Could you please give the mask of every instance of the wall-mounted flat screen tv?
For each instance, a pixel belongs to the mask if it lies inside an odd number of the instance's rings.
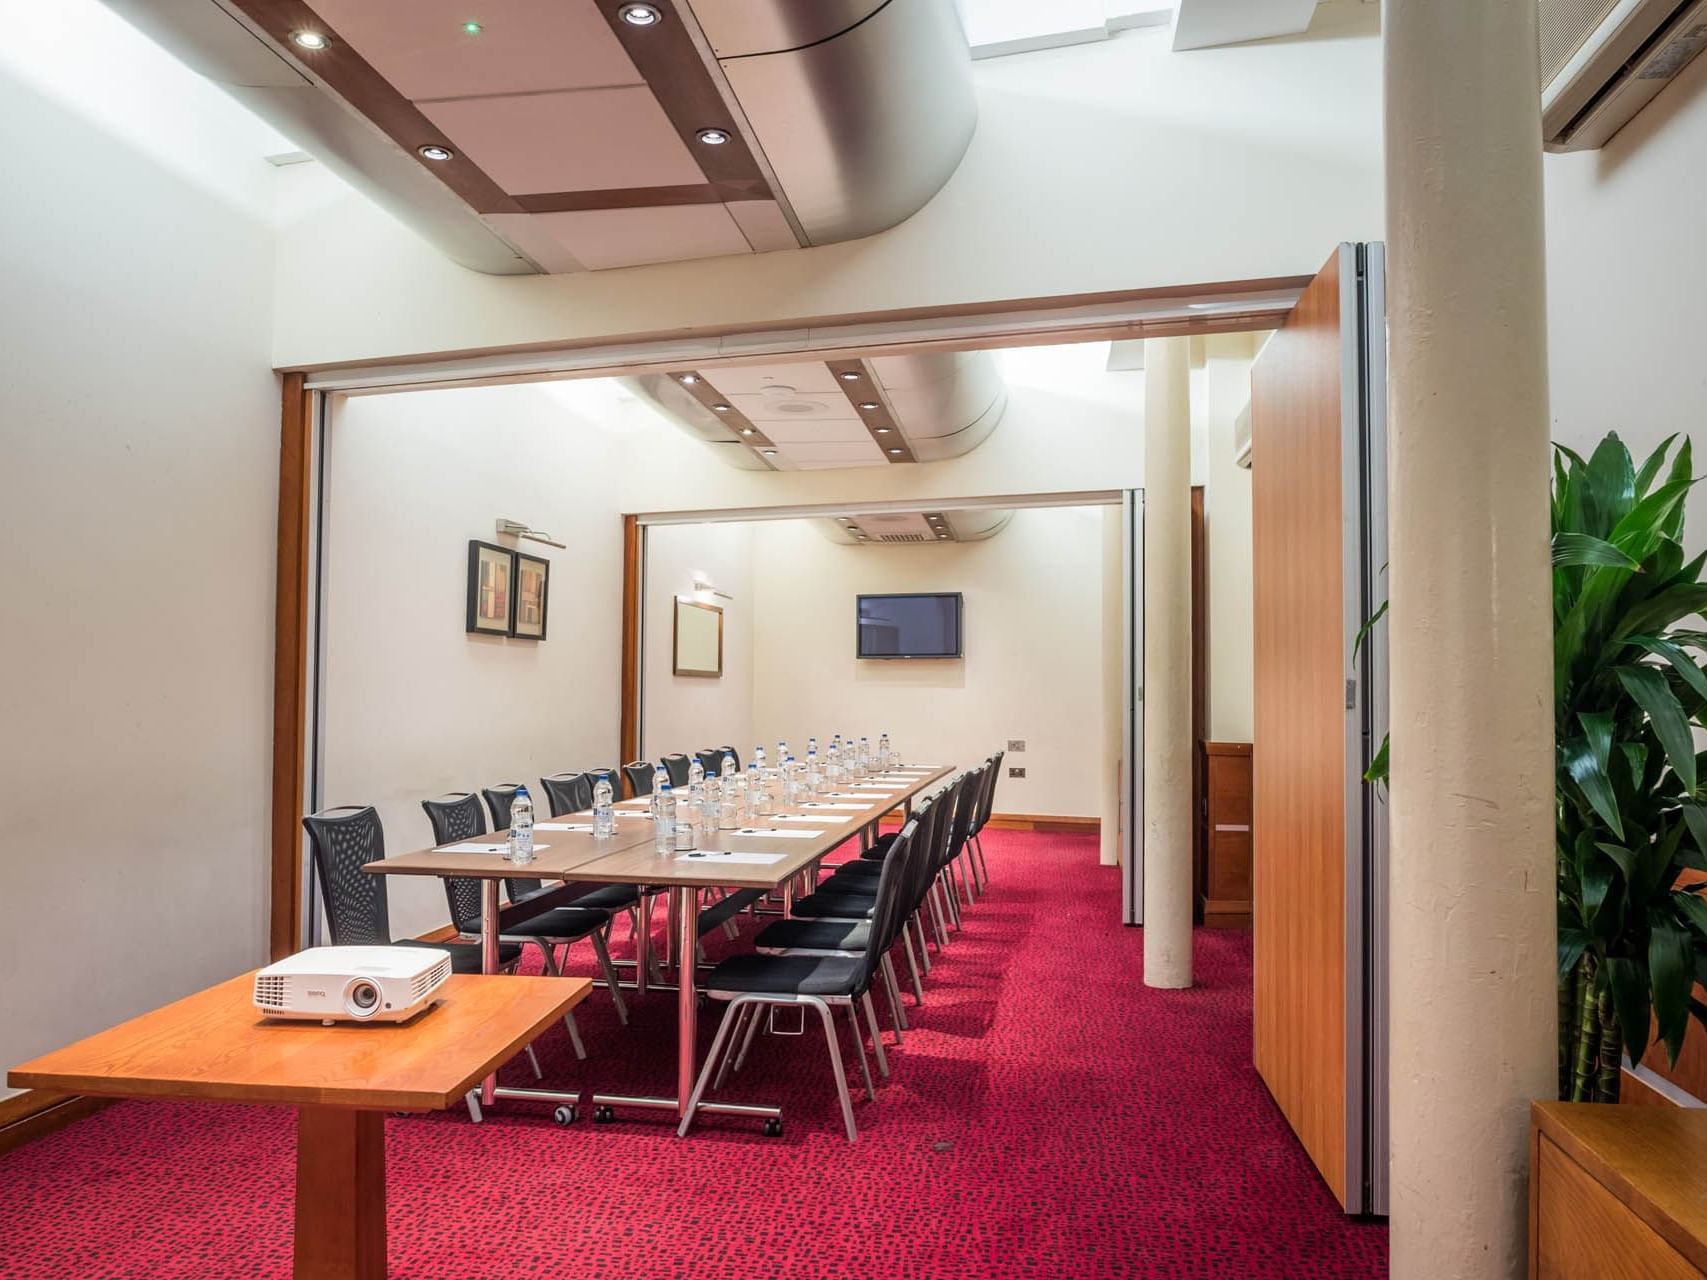
[[[962,658],[962,593],[862,595],[857,597],[857,657],[862,658]]]

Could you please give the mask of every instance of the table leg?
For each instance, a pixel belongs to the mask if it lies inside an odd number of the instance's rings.
[[[499,909],[499,880],[490,878],[481,879],[482,893],[481,918],[481,951],[482,973],[495,974],[499,969],[499,948],[500,932]],[[490,1107],[495,1098],[496,1072],[486,1077],[481,1086],[481,1101],[483,1106]]]
[[[387,1268],[384,1119],[380,1113],[319,1106],[299,1108],[293,1280],[384,1280]]]
[[[635,912],[636,928],[635,944],[636,960],[636,998],[645,997],[650,979],[652,914],[654,903],[654,896],[642,893],[639,898]]]
[[[679,959],[678,970],[678,1078],[676,1099],[679,1114],[684,1113],[695,1082],[697,1059],[697,944],[698,888],[677,886],[671,889],[678,932],[676,953]]]

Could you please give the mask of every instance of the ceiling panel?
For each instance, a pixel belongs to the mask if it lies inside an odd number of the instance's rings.
[[[584,266],[556,239],[539,215],[523,214],[488,214],[486,221],[515,248],[548,273],[563,273],[585,270]]]
[[[727,204],[728,210],[742,230],[755,252],[765,252],[801,247],[777,201],[738,201]]]
[[[642,86],[469,99],[421,104],[421,110],[474,162],[506,191],[514,195],[603,189],[702,184],[703,174],[650,91]],[[745,252],[750,248],[729,214],[719,207],[720,220],[735,232],[739,245],[716,252]]]
[[[826,365],[821,362],[758,365],[708,369],[706,377],[725,395],[760,392],[767,386],[786,385],[803,394],[820,395],[840,395],[836,380]]]
[[[751,420],[757,422],[811,422],[858,421],[859,415],[845,398],[836,393],[804,395],[797,391],[784,396],[768,394],[730,394],[725,389],[725,398]]]
[[[846,443],[871,442],[871,434],[860,421],[800,421],[778,420],[759,423],[765,435],[773,441],[781,443]]]
[[[780,455],[795,469],[823,469],[837,467],[868,465],[880,465],[886,461],[885,454],[868,439],[863,442],[808,444],[778,444]]]
[[[521,94],[547,90],[640,84],[643,80],[592,0],[370,0],[310,0],[314,8],[334,30],[404,96],[417,101],[468,96]],[[479,34],[467,33],[465,22],[478,21]]]
[[[744,236],[721,204],[582,211],[539,214],[533,217],[576,259],[590,270],[749,252]]]

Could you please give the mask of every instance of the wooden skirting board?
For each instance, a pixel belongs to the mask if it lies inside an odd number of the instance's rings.
[[[1100,818],[1046,815],[991,813],[987,825],[996,829],[1030,831],[1047,833],[1100,834]]]
[[[27,1090],[19,1095],[0,1101],[0,1155],[71,1124],[111,1104],[115,1099],[85,1097],[55,1093],[43,1090]]]

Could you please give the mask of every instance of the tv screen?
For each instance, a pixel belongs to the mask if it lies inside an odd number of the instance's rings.
[[[958,658],[962,656],[962,597],[960,593],[861,595],[857,597],[857,655],[861,658]]]

